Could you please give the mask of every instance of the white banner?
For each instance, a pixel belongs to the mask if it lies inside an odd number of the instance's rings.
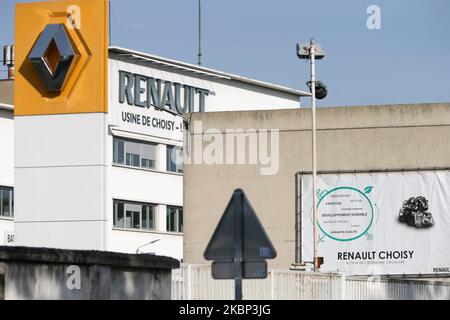
[[[354,275],[446,274],[450,272],[450,171],[423,171],[419,172],[377,173],[319,175],[316,191],[318,226],[318,254],[325,259],[320,270],[332,272],[336,271]],[[313,224],[311,175],[302,175],[302,252],[304,261],[313,261]]]
[[[181,116],[176,116],[164,111],[155,110],[154,108],[141,108],[131,107],[127,105],[122,105],[115,103],[117,104],[110,104],[111,112],[111,124],[113,124],[115,129],[134,133],[143,134],[159,138],[163,138],[178,141],[182,141],[183,137],[183,124]]]

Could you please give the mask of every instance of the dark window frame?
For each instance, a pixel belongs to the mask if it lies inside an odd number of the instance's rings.
[[[157,162],[158,152],[157,148],[158,144],[153,142],[125,138],[118,136],[113,136],[113,165],[119,165],[134,168],[157,170]],[[146,146],[150,146],[154,148],[154,159],[148,159],[143,157],[144,154],[141,149],[143,145]],[[127,152],[127,143],[134,143],[139,145],[140,150],[139,154]],[[151,166],[144,165],[144,163],[147,163]],[[121,149],[121,154],[117,153]]]
[[[177,163],[172,162],[171,155],[174,149],[179,149],[183,154],[183,149],[181,146],[171,145],[166,145],[166,171],[175,173],[179,173],[182,174],[184,170],[183,169],[183,162],[181,165],[175,164]]]
[[[113,199],[113,228],[120,229],[132,230],[151,231],[157,231],[156,224],[156,209],[158,205],[153,203],[141,202],[124,200],[120,199]],[[139,216],[139,228],[135,228],[135,224],[136,212]],[[148,220],[148,228],[144,228],[143,218],[144,214]],[[134,206],[140,206],[140,211],[136,211],[131,208],[127,208],[127,205]],[[119,205],[122,205],[122,211],[121,213],[118,211]],[[122,217],[121,223],[119,223],[119,215],[123,216]],[[129,223],[127,223],[127,218],[129,218]],[[151,226],[150,221],[152,224]]]
[[[166,206],[166,231],[168,232],[183,233],[183,207],[175,206],[168,206],[170,205]],[[173,220],[172,218],[172,214],[171,210],[175,210],[175,215]],[[172,225],[174,226],[172,229]]]
[[[14,217],[14,188],[10,187],[2,186],[0,186],[0,218],[4,218],[13,219]],[[7,193],[8,193],[9,204],[8,205],[9,210],[8,211],[8,215],[5,214],[6,208],[5,210],[4,199],[6,199],[7,198],[3,195]]]

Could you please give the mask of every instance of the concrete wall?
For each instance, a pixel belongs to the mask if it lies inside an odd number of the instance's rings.
[[[15,104],[14,103],[14,92],[13,88],[14,84],[14,80],[0,80],[0,103],[11,105]]]
[[[171,258],[151,255],[130,255],[104,252],[86,251],[76,251],[20,247],[12,248],[0,247],[0,299],[13,300],[105,300],[112,299],[155,300],[169,300],[171,296],[171,269],[179,267],[179,262]]]
[[[68,273],[69,265],[36,264],[24,263],[10,263],[8,267],[8,271],[5,278],[5,300],[12,300],[103,300],[107,299],[160,300],[169,300],[171,296],[170,286],[171,280],[171,270],[149,270],[143,271],[129,270],[96,265],[80,267],[81,285],[80,289],[67,289]]]
[[[311,158],[310,109],[299,110],[283,110],[244,112],[198,113],[192,114],[190,129],[192,131],[194,121],[202,121],[203,131],[213,128],[223,132],[227,129],[243,128],[266,129],[279,129],[279,169],[276,175],[261,176],[259,165],[216,165],[194,164],[185,165],[184,178],[184,206],[185,210],[184,233],[184,263],[204,263],[203,252],[235,188],[243,188],[278,252],[278,258],[269,261],[269,268],[288,268],[295,261],[295,184],[294,176],[297,171],[311,171]],[[450,104],[422,104],[410,105],[323,108],[317,110],[318,132],[318,170],[360,170],[416,168],[450,167]],[[189,143],[193,144],[198,135],[191,135]]]

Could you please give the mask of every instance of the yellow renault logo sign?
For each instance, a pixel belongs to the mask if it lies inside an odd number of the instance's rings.
[[[15,34],[16,54],[15,103],[15,116],[35,115],[107,112],[108,56],[108,0],[71,0],[69,1],[56,1],[25,3],[16,4]]]

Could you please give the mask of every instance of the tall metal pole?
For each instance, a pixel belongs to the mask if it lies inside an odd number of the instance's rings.
[[[316,198],[317,167],[316,156],[316,116],[315,93],[315,43],[313,37],[310,42],[311,82],[311,103],[312,125],[312,189],[313,221],[313,230],[314,256],[313,254],[314,271],[318,271],[319,267],[318,262],[318,238],[317,221]]]
[[[198,0],[198,53],[197,58],[198,56],[197,64],[200,65],[201,65],[201,60],[202,56],[201,51],[201,0]]]

